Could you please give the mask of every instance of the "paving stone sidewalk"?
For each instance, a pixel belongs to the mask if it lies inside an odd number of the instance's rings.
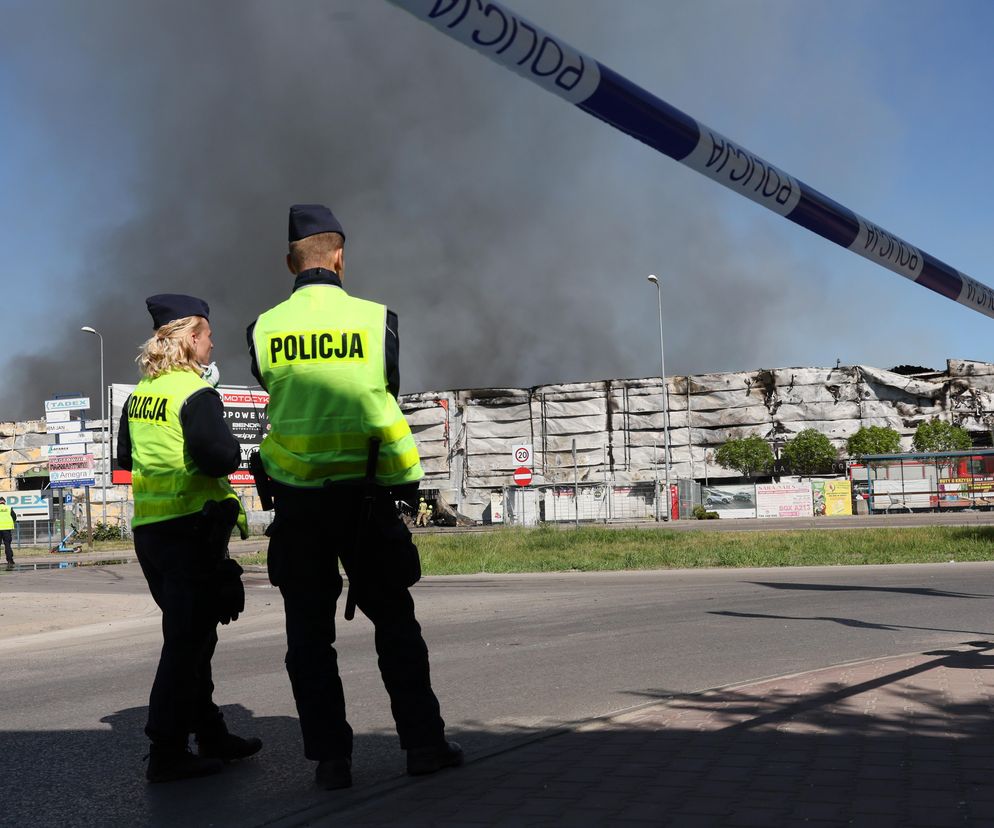
[[[403,785],[369,803],[314,824],[433,826],[746,826],[994,826],[994,642],[973,642],[945,650],[874,660],[698,694],[662,699],[613,717],[592,721],[500,754],[471,760],[465,767]]]

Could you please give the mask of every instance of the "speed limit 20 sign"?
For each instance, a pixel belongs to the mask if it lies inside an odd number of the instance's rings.
[[[518,467],[525,467],[532,468],[533,464],[532,446],[529,444],[520,444],[512,447],[512,452],[513,466]]]

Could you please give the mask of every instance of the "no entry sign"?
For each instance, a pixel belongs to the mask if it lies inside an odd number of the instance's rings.
[[[514,481],[517,486],[526,486],[530,484],[532,480],[532,471],[527,467],[522,466],[517,469],[514,474]]]

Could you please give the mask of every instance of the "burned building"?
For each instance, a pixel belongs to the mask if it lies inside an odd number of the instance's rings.
[[[661,383],[658,377],[542,385],[530,388],[484,388],[403,394],[400,401],[414,433],[426,473],[423,488],[437,490],[446,501],[470,518],[481,519],[491,502],[491,493],[513,485],[513,446],[527,444],[533,447],[533,484],[568,485],[574,482],[574,446],[578,480],[624,486],[650,482],[662,475],[664,424]],[[816,428],[844,452],[845,441],[863,425],[895,428],[907,450],[919,422],[938,417],[966,428],[978,446],[990,446],[994,415],[994,363],[950,359],[944,371],[904,366],[890,371],[863,365],[822,368],[804,367],[667,377],[671,478],[718,482],[739,474],[714,465],[713,452],[730,439],[758,435],[771,442],[788,440],[803,429]],[[0,490],[15,491],[20,476],[37,473],[44,467],[47,438],[44,420],[0,424]],[[115,506],[129,501],[127,487],[107,481],[108,500]],[[96,442],[85,448],[99,459],[104,456],[104,444]],[[118,393],[110,420],[113,428],[124,397]],[[249,509],[258,506],[251,489],[242,489]],[[96,500],[100,495],[100,480],[90,494]]]

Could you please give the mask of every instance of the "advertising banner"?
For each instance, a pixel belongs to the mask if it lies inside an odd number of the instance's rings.
[[[18,520],[27,518],[34,519],[49,519],[49,501],[38,492],[28,491],[0,491],[0,496],[4,497],[8,506],[16,513]]]
[[[266,412],[269,396],[265,391],[240,388],[228,388],[221,386],[217,390],[221,393],[225,417],[235,437],[239,441],[242,456],[240,468],[228,477],[232,485],[254,485],[254,479],[248,469],[248,458],[253,451],[257,450],[269,427],[268,417]]]
[[[772,483],[756,485],[756,502],[757,518],[813,517],[813,506],[812,487],[810,481],[802,483]]]
[[[217,390],[221,396],[226,419],[240,445],[241,455],[241,464],[238,470],[229,476],[229,481],[234,485],[254,485],[254,480],[248,469],[248,456],[258,447],[269,428],[269,422],[266,412],[269,396],[264,390],[235,386],[219,386]],[[125,402],[133,390],[135,385],[113,384],[111,388],[111,428],[117,430]],[[131,482],[131,474],[118,465],[116,453],[116,434],[112,434],[110,443],[112,451],[112,482],[116,484],[126,484]]]
[[[701,492],[702,501],[706,511],[714,511],[718,513],[721,519],[756,518],[755,486],[751,484],[739,484],[735,485],[712,486],[708,487],[702,485]]]
[[[83,444],[89,442],[94,442],[93,437],[93,432],[89,431],[80,431],[73,433],[63,433],[58,435],[59,444]]]
[[[939,508],[945,508],[954,507],[963,508],[994,505],[994,477],[985,475],[977,475],[970,477],[938,478]]]
[[[825,482],[824,492],[825,516],[852,515],[852,488],[849,480],[830,480]]]
[[[82,421],[78,420],[66,420],[64,421],[47,421],[46,432],[50,434],[59,434],[77,432],[82,431]]]
[[[91,486],[95,485],[92,468],[90,469],[50,469],[49,478],[51,488],[85,486]]]
[[[79,397],[75,398],[68,398],[45,400],[45,413],[66,410],[85,410],[90,408],[90,402],[88,397]]]

